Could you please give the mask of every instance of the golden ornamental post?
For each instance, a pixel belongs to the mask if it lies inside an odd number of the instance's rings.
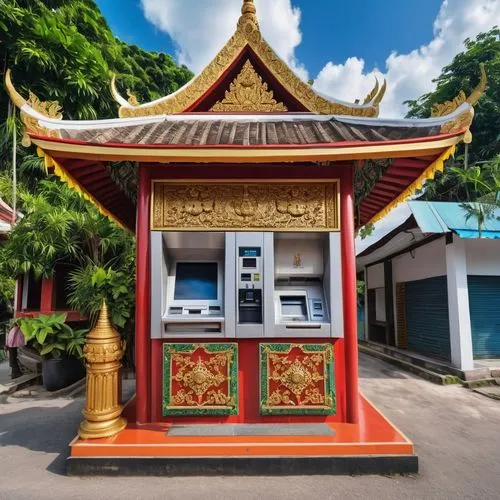
[[[120,361],[124,354],[125,348],[119,334],[111,324],[106,303],[103,304],[97,324],[87,336],[85,345],[83,350],[86,361],[86,399],[83,414],[85,419],[80,425],[78,432],[79,437],[83,439],[93,439],[113,436],[125,428],[127,424],[126,419],[121,416],[123,408],[120,403],[120,389],[121,385],[119,379],[121,365]]]

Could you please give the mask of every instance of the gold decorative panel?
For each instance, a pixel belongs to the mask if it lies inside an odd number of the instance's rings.
[[[262,415],[274,415],[278,414],[327,415],[334,413],[336,405],[335,400],[333,354],[333,346],[329,344],[290,344],[279,343],[275,344],[260,344],[260,410]]]
[[[262,183],[184,183],[157,181],[153,182],[152,213],[152,230],[213,230],[266,231],[335,231],[339,229],[339,221],[338,180],[312,182],[298,180],[293,183],[274,182]]]
[[[223,99],[219,101],[212,107],[211,111],[216,112],[283,112],[287,111],[287,107],[282,103],[275,100],[272,91],[268,89],[268,84],[263,81],[261,76],[257,73],[249,60],[247,60],[244,65],[241,71],[231,84]]]

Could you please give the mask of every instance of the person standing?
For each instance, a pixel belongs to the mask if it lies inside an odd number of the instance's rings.
[[[25,338],[18,324],[17,320],[14,320],[11,328],[7,336],[6,345],[4,346],[8,349],[9,355],[9,362],[11,369],[11,378],[14,379],[20,377],[22,374],[20,366],[18,360],[18,348],[25,346]]]

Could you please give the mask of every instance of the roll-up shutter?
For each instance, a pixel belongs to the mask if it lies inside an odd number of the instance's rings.
[[[447,360],[451,359],[448,309],[447,282],[446,276],[440,276],[406,283],[406,318],[409,349],[423,354]]]
[[[468,276],[469,303],[472,335],[473,351],[474,357],[496,357],[500,356],[500,276]]]
[[[397,339],[397,346],[400,348],[408,348],[408,334],[407,329],[406,306],[406,283],[402,282],[396,284],[396,292],[395,296],[396,308],[396,317]]]

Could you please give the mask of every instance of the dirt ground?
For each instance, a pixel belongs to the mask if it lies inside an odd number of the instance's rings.
[[[500,499],[500,401],[491,400],[458,386],[437,386],[394,368],[388,364],[365,355],[360,355],[360,383],[362,391],[415,443],[420,462],[420,474],[416,476],[381,477],[377,476],[346,477],[338,476],[182,478],[72,478],[64,476],[64,464],[67,453],[67,445],[74,435],[81,418],[83,399],[25,400],[10,398],[0,402],[0,499],[128,499],[142,498],[181,499],[239,499],[364,499],[478,499]]]

